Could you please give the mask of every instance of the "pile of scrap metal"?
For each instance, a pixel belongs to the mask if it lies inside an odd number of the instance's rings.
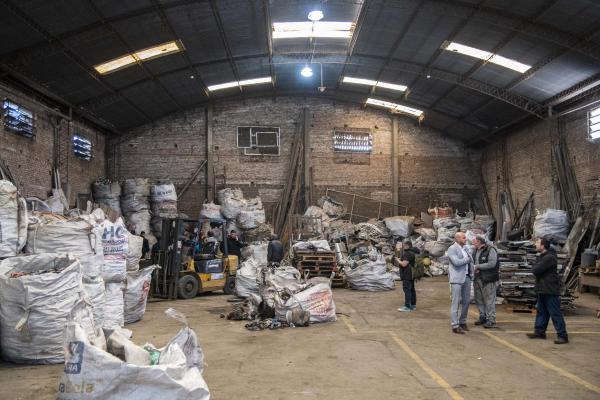
[[[336,321],[335,305],[331,288],[331,278],[316,278],[306,279],[301,277],[299,271],[292,267],[284,265],[277,267],[271,265],[259,264],[251,258],[244,262],[242,268],[255,268],[254,276],[255,284],[250,290],[238,291],[237,295],[244,298],[243,302],[234,305],[231,311],[220,316],[232,320],[246,320],[250,322],[245,325],[248,330],[276,329],[286,327],[307,326],[312,323]]]
[[[498,244],[499,267],[500,273],[500,284],[498,290],[499,297],[503,298],[507,304],[518,304],[532,308],[535,305],[537,297],[535,291],[535,276],[533,275],[532,268],[536,261],[537,256],[534,241],[509,241]],[[567,280],[568,274],[567,267],[569,264],[569,255],[559,245],[557,248],[557,255],[559,275],[563,283]],[[561,307],[566,308],[571,308],[574,300],[574,292],[563,284],[561,296]]]

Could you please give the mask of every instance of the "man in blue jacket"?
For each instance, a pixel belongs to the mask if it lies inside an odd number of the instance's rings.
[[[471,255],[465,247],[467,240],[466,236],[464,232],[457,232],[455,235],[455,243],[449,247],[446,253],[450,260],[449,273],[449,281],[451,288],[451,320],[452,332],[458,334],[463,334],[469,330],[467,326],[467,319],[470,300],[470,292],[473,276],[473,260]],[[461,304],[460,317],[459,314],[459,304]]]
[[[555,250],[551,248],[551,242],[547,239],[543,239],[536,240],[536,249],[539,253],[537,261],[533,266],[532,271],[536,278],[535,289],[537,296],[537,313],[535,321],[534,332],[526,335],[532,339],[546,339],[546,331],[550,318],[551,318],[558,337],[554,342],[556,344],[565,344],[569,342],[566,326],[560,307],[560,288],[559,277],[557,267],[557,259]]]

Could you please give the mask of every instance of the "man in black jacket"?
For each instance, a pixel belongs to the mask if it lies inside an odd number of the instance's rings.
[[[535,321],[534,332],[526,335],[532,339],[545,339],[547,326],[550,318],[551,318],[558,337],[554,342],[556,344],[563,344],[568,343],[568,336],[564,319],[560,307],[560,288],[556,253],[551,247],[551,242],[547,239],[543,239],[536,240],[536,249],[540,254],[536,262],[533,267],[532,271],[536,279],[535,288],[537,295],[537,313]]]
[[[227,238],[227,243],[228,251],[229,255],[236,255],[240,260],[241,256],[241,249],[248,245],[243,242],[239,240],[236,230],[231,230]],[[224,240],[220,246],[221,252],[224,252]]]
[[[412,242],[407,239],[402,244],[402,250],[400,254],[394,258],[394,262],[399,268],[399,272],[403,285],[403,289],[405,296],[405,305],[397,310],[399,311],[404,312],[416,311],[416,299],[415,280],[412,274],[411,267],[414,267],[416,260],[415,255],[421,252],[416,248],[412,247]]]
[[[267,260],[269,264],[275,264],[278,266],[283,259],[284,255],[284,251],[283,246],[277,235],[273,234],[267,248]]]

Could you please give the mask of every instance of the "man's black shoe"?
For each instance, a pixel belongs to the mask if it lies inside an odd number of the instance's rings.
[[[483,325],[486,323],[486,319],[478,319],[478,320],[474,322],[474,325],[478,326]]]
[[[465,334],[464,330],[459,327],[454,327],[456,328],[452,328],[452,332],[456,334]]]
[[[531,333],[527,333],[526,336],[531,339],[546,339],[546,335],[545,334]]]
[[[469,329],[467,325],[468,324],[460,324],[460,328],[464,331],[469,331]]]
[[[569,343],[568,337],[563,337],[559,336],[554,342],[556,344],[565,344]]]

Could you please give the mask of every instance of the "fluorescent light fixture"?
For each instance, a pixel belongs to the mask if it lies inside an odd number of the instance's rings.
[[[177,41],[172,41],[137,51],[117,58],[95,66],[93,67],[98,73],[103,74],[111,73],[135,64],[140,61],[145,61],[170,54],[182,51],[184,47]]]
[[[126,55],[106,62],[95,66],[94,67],[97,72],[101,74],[105,74],[116,71],[129,66],[137,62],[133,55]]]
[[[519,62],[487,51],[475,48],[454,42],[450,42],[445,48],[447,50],[456,52],[473,57],[486,61],[523,73],[530,69],[531,66]]]
[[[156,46],[135,52],[134,55],[136,58],[143,61],[162,56],[178,52],[182,50],[180,46],[177,41],[172,41]]]
[[[238,81],[233,81],[220,84],[211,85],[206,88],[210,91],[215,91],[235,87],[267,83],[271,83],[272,81],[271,77],[262,77],[260,78],[256,78]]]
[[[406,91],[407,87],[408,86],[395,84],[385,82],[359,78],[345,76],[342,82],[347,83],[361,84],[363,85],[380,87],[393,90],[402,91]]]
[[[323,12],[320,10],[314,10],[310,12],[309,11],[308,18],[309,20],[314,21],[320,21],[324,16]]]
[[[351,22],[340,22],[318,21],[313,22],[307,21],[301,22],[293,22],[273,23],[273,30],[272,35],[273,39],[300,38],[351,38],[354,24]]]
[[[399,112],[409,114],[414,116],[419,117],[423,114],[423,111],[402,105],[378,99],[368,98],[365,104],[386,108],[393,112]]]
[[[263,77],[261,78],[256,78],[244,80],[239,81],[239,85],[242,86],[250,85],[267,83],[271,83],[273,78],[269,77]]]
[[[301,75],[304,77],[312,77],[313,75],[313,71],[311,67],[305,66],[301,71]]]

